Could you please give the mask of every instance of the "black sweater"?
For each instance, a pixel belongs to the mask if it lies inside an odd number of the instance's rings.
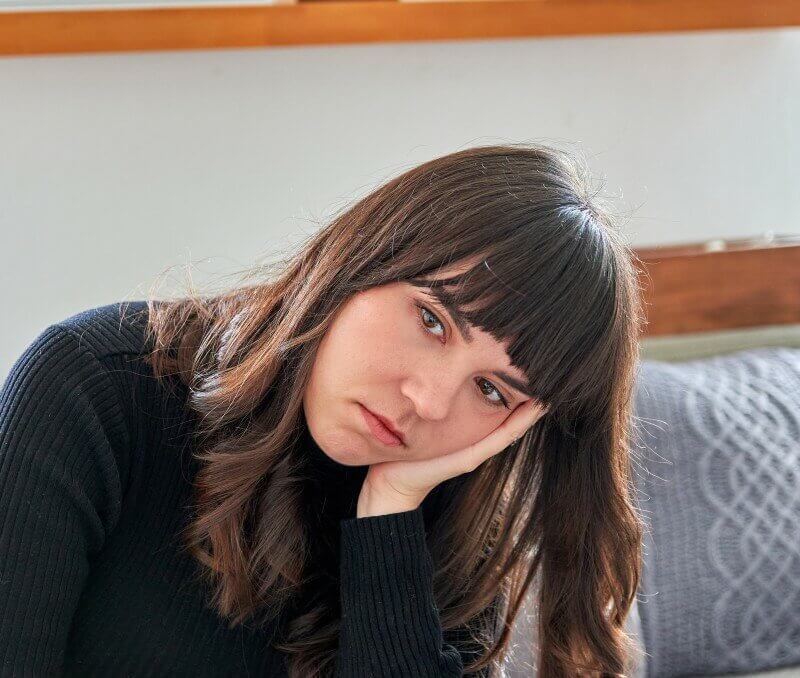
[[[259,629],[245,624],[232,629],[207,603],[208,593],[197,581],[198,563],[179,547],[178,532],[187,522],[194,462],[187,445],[194,417],[185,406],[185,390],[164,387],[143,359],[146,303],[130,302],[122,319],[118,303],[84,311],[45,328],[16,360],[0,392],[0,676],[285,676],[285,655],[270,648],[279,620]],[[443,633],[433,597],[431,556],[426,543],[423,509],[356,519],[354,493],[337,520],[341,617],[337,674],[343,678],[461,676],[468,657]],[[306,436],[313,465],[355,489],[366,468],[345,467],[333,462]]]

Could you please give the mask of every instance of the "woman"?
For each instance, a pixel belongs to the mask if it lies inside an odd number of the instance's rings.
[[[16,362],[2,392],[0,498],[0,658],[7,675],[152,675],[425,676],[496,675],[523,598],[537,579],[539,676],[626,675],[635,644],[622,628],[639,584],[642,523],[633,502],[628,435],[640,313],[635,266],[610,217],[590,196],[584,164],[554,148],[521,144],[472,148],[431,160],[391,180],[336,217],[276,272],[219,294],[104,306],[47,327]]]

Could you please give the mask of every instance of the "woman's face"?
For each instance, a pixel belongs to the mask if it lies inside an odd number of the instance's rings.
[[[521,370],[511,367],[505,344],[497,341],[489,334],[470,326],[471,343],[461,336],[452,316],[421,288],[402,282],[372,288],[354,296],[339,310],[321,343],[302,402],[309,431],[324,453],[339,464],[357,466],[402,459],[426,459],[453,452],[477,441],[499,426],[517,406],[531,398],[493,372],[504,372],[526,385],[528,380]],[[373,435],[361,406],[390,420],[403,437],[402,445],[389,445]]]

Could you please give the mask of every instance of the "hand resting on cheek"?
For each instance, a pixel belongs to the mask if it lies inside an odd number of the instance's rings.
[[[358,518],[412,510],[416,509],[431,490],[444,481],[475,469],[486,460],[505,449],[537,422],[550,409],[535,399],[531,399],[521,404],[496,428],[481,440],[458,451],[424,460],[398,461],[383,462],[371,465],[364,480],[358,501],[356,515]]]

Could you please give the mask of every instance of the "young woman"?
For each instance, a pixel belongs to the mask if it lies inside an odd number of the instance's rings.
[[[472,148],[434,159],[398,176],[346,209],[271,275],[264,271],[221,294],[104,305],[45,328],[13,366],[0,396],[0,661],[2,675],[392,677],[497,675],[523,597],[537,585],[539,676],[626,676],[636,644],[623,628],[640,580],[642,521],[634,504],[629,433],[641,311],[634,262],[610,216],[590,194],[585,164],[551,147],[521,144]]]

